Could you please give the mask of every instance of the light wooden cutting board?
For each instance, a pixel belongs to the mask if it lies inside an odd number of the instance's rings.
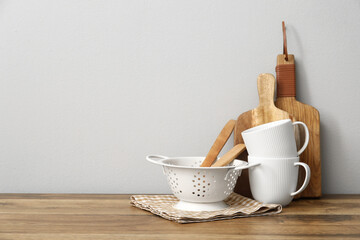
[[[234,145],[244,143],[241,134],[241,132],[247,129],[266,123],[284,119],[291,119],[293,122],[295,119],[289,113],[280,109],[276,107],[274,103],[275,85],[275,77],[271,74],[265,73],[267,74],[260,74],[257,80],[257,84],[259,97],[259,103],[258,107],[241,114],[238,118],[235,126],[234,135]],[[238,180],[238,181],[234,191],[242,195],[248,197],[252,197],[249,184],[248,171],[244,169],[242,173]],[[247,160],[248,151],[246,151],[236,158],[243,160]]]
[[[275,104],[278,108],[282,109],[288,112],[298,120],[303,122],[307,125],[309,132],[309,143],[305,151],[300,156],[300,161],[308,164],[311,170],[311,177],[309,185],[307,187],[298,197],[321,197],[321,169],[320,146],[320,118],[318,110],[311,106],[300,102],[296,100],[295,75],[295,64],[294,55],[288,55],[288,61],[285,60],[285,55],[282,54],[277,56],[277,89],[278,87],[277,98]],[[305,175],[304,171],[301,168],[299,175],[299,183],[302,183]],[[304,140],[304,132],[302,128],[300,128],[300,138],[301,144]],[[281,67],[285,65],[289,66]]]

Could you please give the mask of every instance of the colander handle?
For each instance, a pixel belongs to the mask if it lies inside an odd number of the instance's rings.
[[[160,165],[162,165],[163,174],[166,175],[165,167],[160,163],[160,160],[164,160],[169,158],[168,157],[160,155],[148,155],[147,157],[146,155],[146,160],[147,160],[152,163]]]
[[[235,167],[235,168],[228,171],[224,179],[227,180],[229,174],[232,172],[239,170],[247,169],[250,168],[255,167],[261,164],[262,163],[252,163],[254,164],[249,164]]]
[[[146,160],[155,164],[160,164],[160,162],[158,161],[168,159],[168,157],[160,155],[148,155],[147,157],[146,155]]]

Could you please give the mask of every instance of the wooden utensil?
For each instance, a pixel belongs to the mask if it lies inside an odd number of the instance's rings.
[[[236,121],[234,120],[229,120],[220,133],[212,146],[205,159],[201,165],[201,167],[210,167],[216,159],[218,155],[229,138],[233,131],[235,126]]]
[[[285,53],[277,56],[277,65],[276,69],[277,77],[277,99],[275,103],[276,106],[288,112],[298,120],[303,122],[307,125],[309,132],[309,143],[305,151],[300,156],[300,161],[308,164],[311,170],[311,178],[308,186],[298,197],[321,197],[321,170],[320,147],[320,118],[318,110],[311,106],[300,102],[296,100],[295,62],[293,55],[287,53],[286,34],[285,25],[283,21],[284,52]],[[305,174],[302,168],[299,173],[299,182],[302,182]],[[305,135],[302,128],[300,128],[300,137],[302,143]]]
[[[290,115],[290,114],[284,111],[277,108],[274,103],[275,85],[275,77],[271,74],[260,74],[257,80],[258,91],[259,97],[259,104],[257,108],[253,109],[242,114],[238,118],[235,126],[234,137],[234,145],[244,143],[241,134],[241,132],[247,129],[266,123],[289,118],[293,121],[296,119]],[[244,196],[251,197],[251,193],[249,184],[248,171],[243,171],[242,175],[239,178],[237,184],[234,191]],[[247,160],[247,151],[244,151],[238,158],[242,160]]]
[[[230,150],[225,154],[217,161],[210,167],[217,167],[226,166],[230,163],[239,155],[244,151],[245,151],[246,148],[244,144],[237,144]]]

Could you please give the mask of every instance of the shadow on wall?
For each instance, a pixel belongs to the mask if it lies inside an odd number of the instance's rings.
[[[294,54],[295,58],[296,74],[296,97],[298,101],[311,105],[310,103],[311,101],[310,96],[306,96],[306,100],[303,93],[309,92],[309,86],[306,71],[303,66],[304,66],[303,62],[305,58],[304,50],[303,52],[302,42],[300,36],[296,30],[295,28],[291,27],[291,24],[289,28],[287,25],[287,30],[289,36],[290,33],[294,38],[294,47],[296,44],[297,48],[298,46],[296,54],[291,51],[290,50],[290,54]],[[297,55],[303,57],[301,58],[297,58]]]
[[[333,175],[337,172],[340,173],[341,169],[337,167],[336,162],[331,162],[328,160],[334,159],[341,160],[337,156],[336,152],[343,153],[345,152],[340,149],[344,149],[344,145],[341,138],[341,134],[337,134],[339,127],[339,125],[335,119],[328,115],[326,115],[326,122],[322,116],[320,112],[320,137],[321,155],[322,189],[322,193],[333,193],[335,189],[338,189],[342,186],[335,186],[338,182],[340,176]],[[336,141],[332,140],[336,139]],[[326,171],[323,170],[326,169]]]

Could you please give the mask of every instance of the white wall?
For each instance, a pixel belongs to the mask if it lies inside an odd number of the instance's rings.
[[[205,155],[225,122],[258,105],[256,79],[259,73],[274,72],[277,54],[282,52],[281,20],[286,20],[289,52],[295,55],[297,63],[297,91],[299,100],[317,107],[321,115],[323,189],[325,193],[360,193],[359,127],[360,75],[359,59],[360,53],[360,1],[311,1],[250,1],[198,0],[180,1],[152,0],[146,1],[44,0],[0,1],[0,192],[138,193],[165,193],[170,191],[160,168],[145,162],[145,155],[152,153],[172,156]]]

